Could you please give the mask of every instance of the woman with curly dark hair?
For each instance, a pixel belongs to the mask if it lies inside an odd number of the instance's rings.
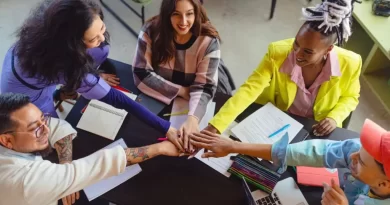
[[[88,99],[96,99],[118,108],[124,109],[165,134],[179,146],[176,136],[176,131],[170,127],[170,123],[158,117],[119,91],[112,88],[104,79],[100,77],[96,69],[105,59],[108,53],[108,48],[107,44],[108,38],[105,25],[103,21],[104,17],[100,7],[94,0],[45,0],[33,12],[18,32],[18,41],[9,49],[4,61],[1,80],[1,92],[23,93],[29,96],[32,102],[44,112],[57,116],[53,102],[53,94],[58,84],[64,84],[63,89],[68,92],[76,91]]]

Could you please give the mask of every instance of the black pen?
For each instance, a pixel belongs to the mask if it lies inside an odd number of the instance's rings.
[[[238,138],[234,136],[230,135],[229,138],[235,141],[241,142],[242,141]]]

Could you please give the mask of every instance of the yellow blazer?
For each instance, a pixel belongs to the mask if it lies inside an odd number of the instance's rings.
[[[261,104],[272,103],[283,111],[287,111],[292,104],[295,98],[297,90],[297,85],[291,80],[289,75],[278,71],[293,48],[294,39],[288,39],[271,43],[268,48],[268,52],[262,60],[258,67],[246,81],[238,90],[234,96],[229,99],[210,122],[218,131],[222,133],[232,121],[252,103],[255,102]],[[340,67],[341,76],[332,76],[330,80],[321,85],[313,106],[314,120],[319,121],[327,117],[334,119],[337,123],[337,126],[341,127],[344,120],[358,105],[358,99],[360,95],[360,85],[359,78],[361,70],[362,61],[360,55],[355,53],[335,46],[334,49],[336,51]]]

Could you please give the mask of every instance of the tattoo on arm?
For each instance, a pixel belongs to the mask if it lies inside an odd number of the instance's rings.
[[[146,160],[150,158],[148,152],[149,146],[145,146],[147,147],[133,148],[129,148],[125,149],[126,156],[127,160],[127,165],[135,164]],[[139,158],[141,159],[136,159]]]
[[[57,152],[59,160],[60,163],[73,161],[72,160],[72,143],[73,135],[69,135],[64,138],[56,142],[54,146]]]

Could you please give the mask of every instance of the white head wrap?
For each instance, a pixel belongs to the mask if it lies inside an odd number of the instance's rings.
[[[320,4],[314,7],[302,8],[302,13],[305,21],[324,21],[317,27],[320,29],[325,26],[326,27],[324,31],[325,33],[329,30],[332,31],[333,27],[339,26],[343,26],[343,35],[342,37],[346,42],[351,34],[350,22],[350,18],[352,9],[352,0],[338,0],[346,5],[345,6],[341,6],[336,3],[326,0]],[[322,15],[317,16],[306,9],[314,10],[312,11],[322,13]]]

